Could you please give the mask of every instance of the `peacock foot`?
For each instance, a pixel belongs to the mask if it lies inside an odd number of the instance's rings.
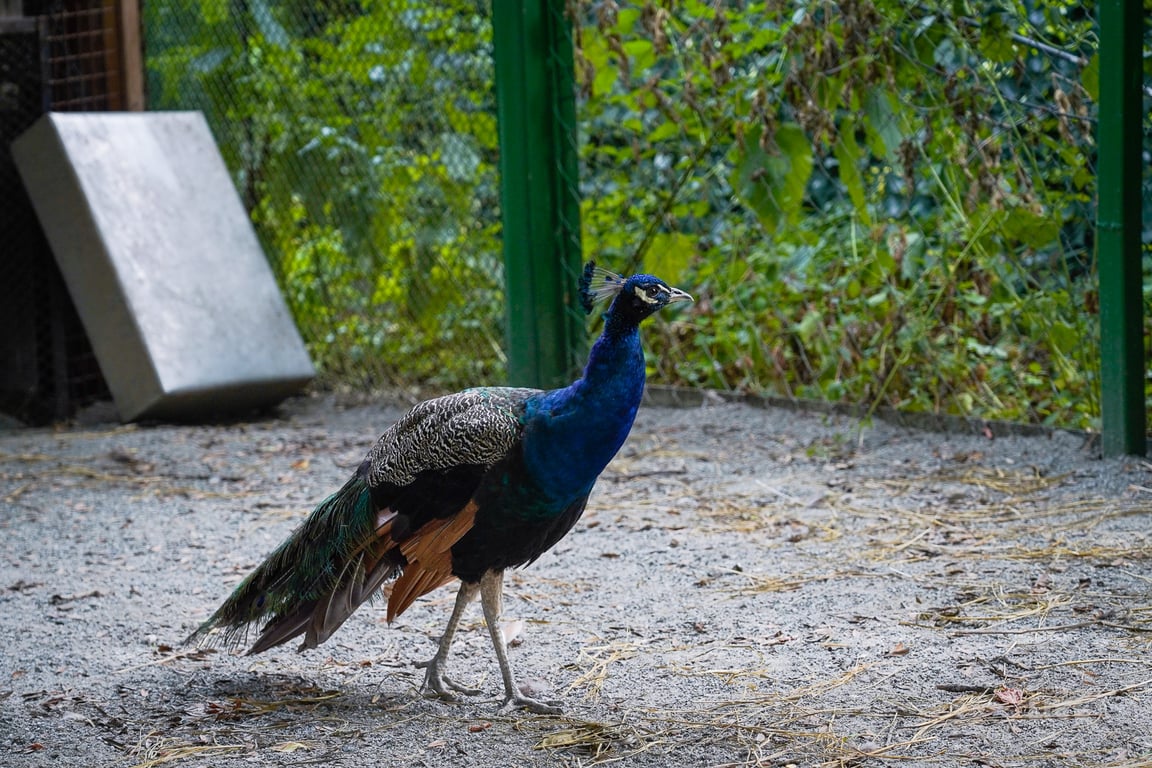
[[[423,688],[434,696],[449,701],[457,701],[456,693],[472,696],[479,695],[482,691],[476,688],[469,687],[456,682],[449,678],[436,657],[428,661],[415,663],[415,668],[422,668],[426,670]]]
[[[531,697],[520,691],[507,695],[498,713],[502,715],[507,714],[514,709],[524,709],[537,714],[557,715],[562,713],[561,702],[554,700],[543,700]]]

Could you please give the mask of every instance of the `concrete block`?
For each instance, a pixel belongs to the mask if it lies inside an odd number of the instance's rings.
[[[48,113],[11,145],[14,157],[122,418],[197,418],[274,403],[303,387],[315,371],[202,114],[194,112],[152,113]]]

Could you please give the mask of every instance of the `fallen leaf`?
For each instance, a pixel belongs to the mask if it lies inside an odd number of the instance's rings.
[[[890,650],[889,655],[895,656],[908,654],[911,650],[901,642],[899,642]]]
[[[1002,687],[995,691],[994,696],[997,701],[1014,706],[1020,706],[1024,700],[1024,692],[1020,689]]]

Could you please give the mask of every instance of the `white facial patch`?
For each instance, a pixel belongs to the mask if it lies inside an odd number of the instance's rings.
[[[634,286],[634,293],[642,300],[647,303],[652,304],[658,303],[657,299],[648,295],[646,291],[641,286]]]

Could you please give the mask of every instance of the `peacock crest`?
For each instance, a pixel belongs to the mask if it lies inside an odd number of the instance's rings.
[[[610,301],[620,292],[626,281],[624,277],[597,266],[591,259],[585,266],[579,282],[579,288],[581,304],[586,313],[590,314],[593,310],[596,303]]]

